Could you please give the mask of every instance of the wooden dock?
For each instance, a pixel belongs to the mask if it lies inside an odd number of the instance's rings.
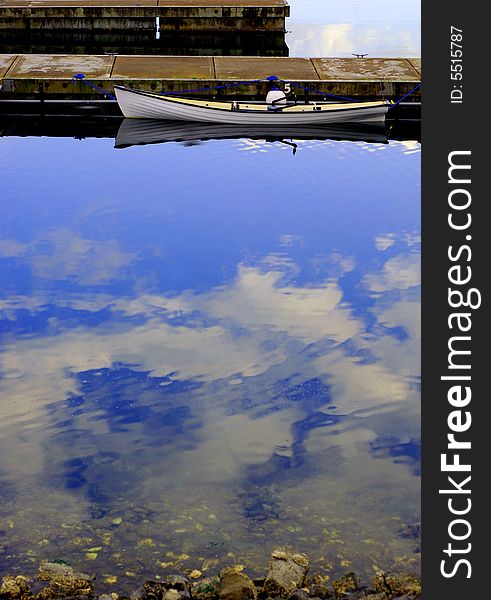
[[[262,79],[272,75],[325,93],[356,98],[381,98],[396,99],[411,91],[421,80],[421,59],[391,58],[318,58],[191,56],[142,56],[3,54],[0,58],[0,99],[102,99],[101,95],[80,80],[71,80],[75,74],[82,73],[86,79],[110,94],[116,84],[156,92],[177,92]],[[267,88],[266,82],[244,84],[219,90],[202,91],[202,94],[220,97],[235,96],[263,99]],[[412,99],[419,99],[419,89]]]
[[[285,31],[285,19],[291,14],[287,0],[0,0],[0,30],[62,30],[75,31],[156,30],[156,19],[159,18],[161,31]]]

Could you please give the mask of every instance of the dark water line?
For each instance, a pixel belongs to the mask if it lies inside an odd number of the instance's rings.
[[[91,138],[115,138],[123,120],[121,116],[58,116],[54,115],[36,116],[32,115],[4,116],[0,115],[0,137],[7,137],[46,137],[54,137],[82,139]],[[401,119],[392,121],[387,125],[386,132],[389,140],[413,140],[420,141],[421,133],[420,120]],[[77,112],[86,114],[98,110],[97,105],[78,105]],[[18,109],[19,103],[12,103],[13,110]],[[29,103],[24,107],[28,110],[33,103]]]

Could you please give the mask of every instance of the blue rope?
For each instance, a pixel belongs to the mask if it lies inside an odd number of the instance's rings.
[[[360,102],[360,100],[348,97],[327,93],[294,83],[283,80],[279,80],[283,83],[289,83],[291,86],[302,89],[305,91],[311,92],[325,97],[331,97],[350,101],[355,102]]]
[[[284,83],[289,83],[292,87],[296,87],[319,95],[332,97],[350,101],[355,102],[360,102],[361,100],[333,94],[326,93],[291,82],[283,80],[278,80]],[[420,83],[389,107],[389,111],[396,106],[405,99],[419,89],[423,85]]]
[[[74,88],[74,80],[78,80],[86,84],[97,91],[101,93],[107,97],[113,100],[117,100],[115,96],[107,92],[106,92],[94,84],[89,81],[85,79],[85,74],[81,73],[80,73],[73,75],[72,80],[72,92]]]
[[[263,79],[259,79],[248,81],[243,81],[213,86],[207,86],[199,88],[184,90],[161,92],[158,94],[163,95],[188,94],[229,88],[260,83],[265,81],[274,82],[278,81],[282,83],[291,85],[293,87],[322,96],[345,100],[353,102],[360,102],[361,100],[353,98],[327,93],[317,90],[295,83],[280,79],[274,74]],[[75,79],[81,81],[110,99],[115,100],[115,96],[103,90],[91,82],[85,79],[85,74],[79,73],[72,76],[72,89],[73,91]],[[389,111],[421,87],[422,83],[420,83],[389,107]]]
[[[409,96],[422,86],[422,83],[419,83],[419,84],[412,89],[412,90],[403,96],[393,104],[389,107],[389,110],[393,109],[396,106],[406,98]]]
[[[264,80],[258,79],[259,80],[243,81],[232,83],[213,86],[207,86],[200,88],[184,90],[172,91],[160,92],[159,95],[166,95],[183,94],[196,93],[204,91],[223,89],[230,87],[236,87],[244,85],[249,85],[262,82]]]
[[[161,92],[160,95],[184,94],[221,89],[225,89],[227,88],[260,83],[265,81],[274,82],[288,83],[292,86],[326,97],[330,97],[356,102],[360,102],[360,100],[332,94],[326,93],[284,80],[280,79],[274,74],[263,79],[251,80],[213,86],[208,86],[200,88],[167,92]]]

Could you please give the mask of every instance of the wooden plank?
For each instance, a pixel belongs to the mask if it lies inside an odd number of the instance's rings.
[[[419,81],[420,75],[407,59],[401,58],[364,58],[360,59],[354,58],[313,58],[312,60],[321,78],[327,80],[333,81],[338,80],[361,81],[366,80],[372,81],[375,79],[382,81]]]
[[[214,79],[213,59],[209,57],[194,56],[190,57],[174,56],[151,56],[117,56],[112,73],[112,78],[147,79]]]
[[[17,55],[13,54],[0,54],[0,78],[4,77],[7,73],[17,57]]]
[[[89,78],[109,78],[114,60],[113,56],[83,55],[21,55],[14,67],[9,74],[9,78],[30,78],[28,79],[37,78],[48,80],[53,79],[71,79],[75,73],[83,73]]]
[[[305,80],[318,80],[318,75],[309,58],[267,57],[217,57],[215,59],[216,79],[227,79],[250,80],[265,78],[271,75],[275,75],[282,79]]]

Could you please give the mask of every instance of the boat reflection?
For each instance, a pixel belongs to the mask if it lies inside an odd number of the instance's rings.
[[[387,121],[385,126],[370,124],[332,125],[300,127],[287,126],[250,127],[163,121],[132,120],[126,124],[123,118],[114,113],[114,106],[110,103],[93,104],[88,103],[62,107],[69,114],[58,114],[59,106],[47,103],[43,106],[44,114],[39,114],[40,102],[28,103],[21,105],[4,100],[0,109],[0,137],[56,137],[82,139],[97,138],[116,138],[116,147],[120,148],[132,145],[181,141],[197,145],[201,140],[236,138],[266,139],[275,141],[292,139],[301,140],[345,140],[384,143],[391,141],[420,141],[420,121],[416,119],[400,119]],[[99,114],[103,108],[106,112]]]
[[[120,126],[115,139],[115,148],[121,149],[139,145],[157,144],[168,142],[185,142],[189,143],[209,140],[246,138],[256,140],[265,140],[271,142],[282,142],[294,146],[289,140],[336,140],[359,141],[388,144],[388,130],[385,124],[361,124],[297,126],[253,126],[165,121],[150,119],[124,119]]]

